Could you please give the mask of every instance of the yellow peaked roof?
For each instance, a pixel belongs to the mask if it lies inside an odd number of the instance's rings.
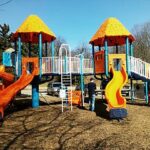
[[[23,42],[32,42],[37,43],[38,41],[38,34],[40,33],[42,34],[42,38],[43,42],[50,42],[54,40],[55,39],[56,39],[55,35],[48,27],[38,16],[34,15],[30,15],[30,16],[25,19],[25,20],[17,30],[17,31],[14,33],[13,38],[16,38],[20,35]]]
[[[90,41],[90,43],[95,45],[96,46],[100,46],[104,45],[104,41],[107,37],[108,45],[111,46],[117,45],[121,45],[125,44],[125,38],[128,37],[130,41],[131,42],[135,40],[131,33],[127,30],[121,22],[115,18],[111,17],[104,21],[104,23],[103,23],[95,34]]]

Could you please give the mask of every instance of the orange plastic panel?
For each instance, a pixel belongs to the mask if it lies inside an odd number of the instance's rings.
[[[35,72],[36,70],[35,75],[39,75],[39,59],[36,57],[29,57],[31,58],[27,57],[23,57],[25,58],[22,58],[22,70],[28,70],[27,67],[28,62],[29,63],[33,63],[33,69],[32,67],[33,70],[31,71],[35,70]]]
[[[81,91],[72,91],[72,104],[75,104],[80,105],[81,103]],[[70,99],[71,93],[69,93],[68,98],[69,99]]]
[[[4,88],[4,85],[2,84],[0,84],[0,90],[1,92]]]
[[[104,50],[102,50],[98,52],[95,52],[94,56],[95,64],[95,73],[104,73],[105,72],[104,61]]]

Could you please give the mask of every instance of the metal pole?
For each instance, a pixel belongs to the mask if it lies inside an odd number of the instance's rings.
[[[129,40],[127,36],[126,39],[126,69],[128,76],[129,74],[129,57],[128,59],[129,53]]]
[[[39,69],[40,67],[40,72],[39,76],[40,80],[42,76],[42,34],[40,32],[39,37],[39,67],[40,65]]]
[[[19,35],[18,40],[18,77],[22,76],[21,75],[22,70],[21,72],[22,61],[22,57],[21,46],[21,37]]]
[[[131,96],[131,100],[133,103],[134,99],[134,93],[133,89],[134,91],[133,86],[133,82],[132,78],[130,78],[130,82],[131,90],[130,88]]]
[[[31,42],[29,42],[28,45],[29,46],[28,51],[28,57],[31,57]],[[27,63],[29,72],[31,72],[32,68],[32,67],[29,63],[28,65]]]
[[[64,66],[65,70],[66,75],[68,72],[68,65],[67,67],[68,63],[68,58],[69,57],[65,56],[65,61],[64,65],[66,66]]]
[[[18,72],[17,71],[17,43],[15,39],[14,45],[15,53],[14,60],[15,58],[14,63],[15,70],[15,74],[16,76]]]
[[[145,99],[147,105],[148,103],[148,82],[146,80],[145,85]]]
[[[105,74],[107,78],[108,76],[108,43],[106,39],[105,40]]]
[[[35,108],[39,107],[39,77],[37,76],[35,76],[32,82],[32,107]]]
[[[95,73],[95,61],[94,57],[95,53],[94,44],[92,44],[92,58],[93,62],[92,60],[93,72],[94,76],[97,80],[101,80],[101,78],[97,77]]]
[[[54,72],[54,61],[55,51],[54,42],[51,43],[51,48],[52,60],[52,72]]]
[[[80,56],[80,82],[81,90],[82,102],[82,106],[84,106],[84,82],[83,69],[83,65],[84,59],[83,61],[84,58],[82,54]]]
[[[133,56],[133,45],[131,41],[130,46],[130,56]]]
[[[119,64],[119,59],[116,60],[116,66],[117,64],[116,68],[118,71],[120,67]],[[119,50],[118,49],[118,45],[116,45],[116,54],[118,54]]]
[[[37,108],[39,105],[39,80],[41,79],[42,75],[42,35],[40,32],[39,37],[39,65],[40,71],[39,76],[35,76],[32,82],[32,106],[33,108]]]

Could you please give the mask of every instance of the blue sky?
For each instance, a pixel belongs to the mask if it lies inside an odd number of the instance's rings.
[[[35,14],[39,16],[52,30],[57,36],[61,36],[65,38],[72,48],[74,48],[79,45],[83,42],[88,43],[90,39],[97,30],[100,25],[101,25],[103,21],[109,17],[115,17],[119,19],[126,27],[130,32],[133,26],[137,24],[141,24],[145,22],[150,21],[150,0],[92,0],[13,0],[12,2],[6,5],[0,7],[0,24],[6,23],[9,24],[12,32],[15,32],[16,30],[28,15]],[[0,0],[0,3],[7,1],[5,0]]]

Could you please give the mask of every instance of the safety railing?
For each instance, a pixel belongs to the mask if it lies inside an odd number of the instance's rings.
[[[81,72],[81,65],[82,67],[83,65],[83,70],[82,70],[84,74],[89,74],[87,73],[92,74],[93,72],[93,67],[92,60],[90,59],[83,59],[83,61],[81,61],[80,57],[71,57],[71,64],[67,63],[69,62],[69,57],[65,58],[64,56],[64,59],[62,61],[62,69],[63,73],[66,73],[69,67],[70,64],[71,66],[71,73],[78,74],[82,73]],[[42,57],[42,74],[50,74],[48,73],[60,74],[60,69],[61,59],[58,58],[60,57]],[[82,62],[82,65],[81,64]]]
[[[150,79],[150,64],[141,60],[141,59],[130,56],[129,59],[130,57],[129,61],[130,59],[130,71],[139,75],[145,78]]]
[[[94,73],[93,67],[93,63],[92,59],[84,59],[83,61],[84,65],[83,63],[83,69],[84,73],[88,74],[89,73]]]

